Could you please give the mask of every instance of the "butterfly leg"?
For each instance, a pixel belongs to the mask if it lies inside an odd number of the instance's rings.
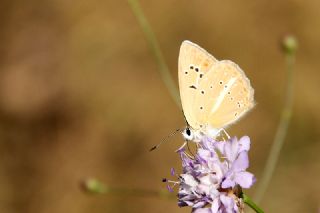
[[[181,152],[183,149],[187,144],[187,139],[183,144],[183,145],[178,148],[175,152]]]
[[[195,157],[195,156],[191,150],[189,146],[189,140],[185,140],[184,144],[175,151],[176,152],[180,152],[178,153],[182,152],[191,159],[194,159]],[[188,152],[184,150],[184,147],[187,146]]]
[[[219,129],[219,134],[224,133],[224,134],[227,138],[228,141],[231,137],[230,136],[224,128],[220,128],[222,129]],[[226,139],[221,135],[224,140]]]
[[[190,141],[187,141],[187,147],[190,154],[190,156],[189,157],[194,159],[195,157],[195,156],[190,147],[188,142]],[[197,145],[197,147],[198,147],[198,146]]]

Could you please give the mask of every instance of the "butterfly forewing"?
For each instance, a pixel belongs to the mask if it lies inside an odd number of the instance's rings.
[[[194,115],[198,123],[200,123],[204,126],[209,126],[218,129],[225,127],[235,122],[254,106],[254,91],[250,84],[249,80],[239,66],[230,61],[221,61],[216,63],[211,68],[200,83],[194,100],[195,100],[193,107]]]
[[[199,93],[199,88],[200,84],[206,77],[207,72],[212,69],[213,65],[218,61],[206,51],[197,45],[193,43],[188,41],[184,41],[180,47],[179,62],[179,83],[180,93],[183,111],[187,121],[190,126],[195,129],[199,129],[201,124],[197,113],[193,110],[194,106],[199,104],[195,100],[196,95]]]

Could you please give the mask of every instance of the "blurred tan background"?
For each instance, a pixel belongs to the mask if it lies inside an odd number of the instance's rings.
[[[185,125],[181,112],[170,96],[160,77],[157,65],[139,25],[126,1],[76,1],[2,0],[0,9],[0,212],[11,213],[54,213],[58,212],[79,213],[128,212],[190,212],[189,208],[179,208],[174,200],[158,198],[125,197],[117,195],[91,196],[80,190],[79,183],[87,177],[96,177],[108,185],[159,190],[166,188],[160,178],[168,176],[171,167],[180,168],[179,157],[173,152],[182,142],[181,136],[174,137],[171,142],[150,154],[148,150],[177,128]],[[284,58],[279,47],[279,40],[287,33],[295,34],[299,41],[299,48],[295,70],[295,101],[293,118],[278,166],[262,205],[266,212],[318,212],[320,205],[320,145],[319,141],[320,113],[319,109],[320,25],[320,1],[310,0],[257,1],[253,0],[244,1],[228,0],[152,1],[142,0],[141,5],[156,35],[175,82],[177,82],[177,61],[179,46],[183,40],[188,39],[201,45],[219,59],[231,59],[240,65],[249,77],[256,92],[257,107],[245,118],[228,130],[231,135],[250,135],[252,142],[250,171],[259,179],[277,126],[282,105],[286,79]],[[247,192],[252,195],[256,187]]]

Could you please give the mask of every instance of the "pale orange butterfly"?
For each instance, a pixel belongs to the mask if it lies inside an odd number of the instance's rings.
[[[254,90],[251,86],[249,80],[239,66],[233,62],[228,60],[219,61],[205,50],[197,45],[189,41],[183,41],[180,49],[178,70],[180,94],[184,115],[188,125],[183,134],[186,140],[200,141],[203,135],[206,135],[214,138],[223,130],[228,126],[239,120],[245,114],[254,107]]]

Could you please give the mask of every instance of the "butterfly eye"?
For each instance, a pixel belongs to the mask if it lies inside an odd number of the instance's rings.
[[[183,135],[185,139],[191,141],[189,140],[193,140],[193,136],[194,138],[193,133],[188,127],[187,127],[183,133]]]
[[[186,129],[186,134],[189,136],[191,136],[191,132],[189,128]]]

